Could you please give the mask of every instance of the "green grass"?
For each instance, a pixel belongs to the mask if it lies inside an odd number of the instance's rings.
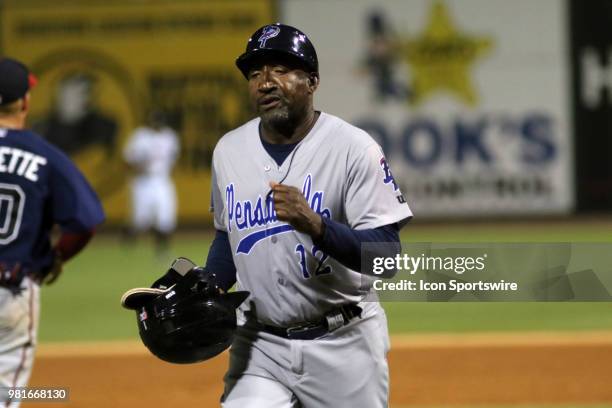
[[[401,303],[396,302],[383,304],[388,316],[390,332],[395,333],[450,332],[507,331],[540,331],[607,330],[612,329],[612,303],[451,303]]]
[[[119,339],[137,338],[135,313],[120,308],[119,299],[125,290],[140,286],[148,286],[168,268],[171,257],[160,259],[155,255],[150,240],[141,241],[132,246],[126,246],[117,238],[111,235],[100,235],[75,259],[66,265],[63,275],[55,285],[44,287],[42,293],[40,337],[41,342]],[[450,332],[612,329],[612,303],[413,303],[386,303],[391,331],[395,333],[410,332]],[[609,222],[539,222],[533,223],[509,224],[505,223],[495,224],[410,225],[403,230],[402,240],[416,242],[504,242],[571,241],[612,242],[612,229]],[[207,253],[212,234],[181,234],[175,239],[172,251],[174,255],[186,256],[198,263],[203,263]]]
[[[149,240],[140,241],[132,245],[125,245],[118,239],[111,236],[99,236],[76,258],[67,264],[60,279],[53,285],[43,287],[42,294],[40,333],[39,341],[94,340],[137,338],[135,313],[124,309],[120,305],[121,295],[130,288],[148,286],[166,271],[173,257],[169,255],[161,258],[156,255]],[[174,254],[191,258],[195,262],[201,264],[204,260],[210,244],[210,237],[206,235],[200,239],[189,236],[176,239],[172,250]]]
[[[409,223],[402,231],[401,237],[403,242],[608,242],[612,243],[612,220],[604,218],[600,220],[593,218],[581,220],[529,220],[518,222],[503,221],[505,222],[486,223],[482,221],[476,221],[472,223],[452,223],[446,224],[442,223],[430,224]]]

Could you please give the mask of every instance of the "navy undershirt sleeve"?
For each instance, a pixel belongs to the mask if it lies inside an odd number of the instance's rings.
[[[236,268],[232,257],[232,253],[228,235],[227,232],[218,230],[217,229],[215,237],[211,245],[206,262],[206,269],[216,274],[219,286],[226,292],[236,283]]]
[[[388,225],[373,229],[359,230],[352,229],[346,225],[323,217],[325,225],[325,231],[322,241],[317,243],[321,250],[352,270],[359,271],[361,267],[361,247],[364,242],[386,242],[390,244],[382,247],[376,256],[393,257],[401,250],[399,231],[397,224]],[[225,291],[229,290],[236,282],[236,268],[233,261],[231,249],[227,232],[217,230],[206,261],[206,269],[215,273],[220,287]]]
[[[375,250],[376,254],[370,254],[370,256],[383,257],[395,257],[401,250],[401,246],[399,236],[399,228],[396,223],[372,229],[358,230],[352,229],[347,225],[322,217],[325,227],[324,235],[320,242],[316,242],[320,249],[350,269],[367,273],[371,271],[361,271],[362,248],[362,244],[370,242],[383,243],[389,243],[389,245],[383,245],[374,247],[370,250]],[[389,271],[389,275],[393,275],[395,271]]]

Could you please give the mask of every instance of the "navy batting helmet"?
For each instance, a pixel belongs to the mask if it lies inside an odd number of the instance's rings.
[[[218,293],[209,273],[202,268],[196,267],[187,272],[176,284],[167,289],[145,288],[132,289],[123,296],[122,302],[123,306],[136,311],[139,334],[145,346],[157,357],[168,362],[181,364],[201,362],[219,354],[230,346],[236,329],[236,308],[248,297],[249,292],[235,292],[223,294]]]
[[[236,63],[237,66],[246,78],[251,67],[255,60],[264,55],[280,55],[291,58],[306,68],[308,72],[318,73],[318,60],[314,46],[305,34],[297,28],[287,25],[278,23],[261,27],[252,35],[248,41],[245,52],[237,58]]]

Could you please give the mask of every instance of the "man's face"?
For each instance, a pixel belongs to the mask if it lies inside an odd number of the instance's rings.
[[[312,94],[316,89],[316,82],[311,79],[309,74],[292,62],[281,58],[267,58],[255,62],[248,75],[250,100],[255,110],[264,123],[283,126],[290,122],[299,121],[306,113],[312,104]]]

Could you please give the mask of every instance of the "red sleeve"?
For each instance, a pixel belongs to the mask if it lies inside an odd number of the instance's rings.
[[[55,251],[60,253],[62,261],[67,261],[83,249],[94,234],[94,229],[89,231],[76,233],[72,232],[63,232],[59,239],[59,240],[55,247]]]

